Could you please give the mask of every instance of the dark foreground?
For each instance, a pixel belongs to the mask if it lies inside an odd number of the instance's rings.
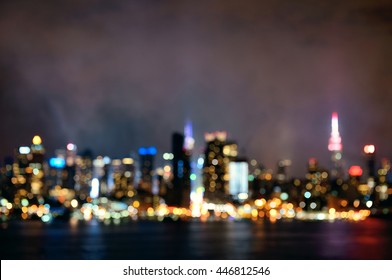
[[[277,223],[263,222],[254,223],[249,221],[233,222],[210,222],[204,223],[196,221],[184,222],[157,222],[141,221],[107,225],[94,221],[87,223],[81,222],[74,224],[67,222],[56,222],[49,224],[44,224],[38,221],[16,221],[6,224],[1,224],[0,236],[1,244],[0,254],[2,259],[392,259],[392,220],[370,218],[360,222],[348,222],[338,221],[333,223],[327,222],[277,221]]]

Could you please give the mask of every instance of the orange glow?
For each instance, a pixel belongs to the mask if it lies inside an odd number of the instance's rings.
[[[134,201],[133,203],[133,207],[136,208],[138,208],[140,205],[139,201]]]
[[[362,175],[362,171],[363,172],[361,167],[359,166],[351,166],[349,170],[349,172],[350,176],[354,177],[358,177]]]

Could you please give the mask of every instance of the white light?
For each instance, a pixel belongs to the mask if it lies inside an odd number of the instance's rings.
[[[246,200],[248,198],[248,194],[246,193],[239,193],[238,195],[238,199],[242,200]]]
[[[231,195],[236,195],[237,193],[240,200],[244,199],[243,200],[247,199],[248,195],[247,196],[249,182],[248,181],[248,163],[246,162],[230,162],[229,165],[229,191]],[[218,162],[215,158],[214,160]],[[241,195],[242,197],[239,196]],[[246,194],[246,199],[245,197]]]
[[[67,145],[67,149],[68,151],[72,151],[76,150],[76,145],[75,145],[71,143],[70,143],[68,144]]]
[[[75,199],[74,198],[71,202],[71,206],[74,208],[76,208],[78,205],[78,201]]]
[[[217,165],[218,164],[218,160],[217,159],[213,159],[212,162],[213,165]]]
[[[311,197],[311,193],[307,191],[307,192],[304,193],[304,197],[308,199]]]
[[[184,144],[185,149],[189,151],[193,149],[194,148],[195,140],[191,137],[185,137]]]
[[[332,132],[334,135],[338,135],[339,133],[338,118],[338,117],[337,113],[333,113],[332,118]]]
[[[91,198],[97,198],[99,195],[99,180],[97,178],[93,178],[95,179],[92,179],[91,187],[91,191],[90,194]]]
[[[202,168],[204,163],[204,159],[202,158],[198,158],[197,165],[198,168]]]
[[[8,201],[7,199],[3,198],[3,200],[2,198],[0,202],[1,206],[3,206],[3,207],[7,205]]]
[[[166,160],[172,160],[174,157],[175,156],[171,153],[164,153],[163,155],[163,159]]]
[[[367,154],[373,154],[375,151],[375,146],[373,145],[365,145],[364,148],[364,152]]]
[[[30,152],[30,148],[26,146],[23,146],[19,148],[19,153],[22,154],[29,154]]]
[[[372,207],[373,203],[372,201],[367,201],[366,204],[367,207],[370,208]]]
[[[310,205],[311,210],[312,209],[315,209],[317,206],[318,205],[314,202],[313,201]]]

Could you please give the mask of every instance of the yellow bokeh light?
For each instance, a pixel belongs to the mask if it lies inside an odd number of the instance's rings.
[[[134,201],[133,203],[133,207],[136,208],[138,208],[140,206],[140,202],[138,201]]]
[[[155,211],[154,210],[152,207],[149,207],[147,210],[147,215],[149,216],[153,216]]]
[[[122,163],[125,164],[130,165],[134,163],[134,160],[131,158],[123,158]]]
[[[35,135],[32,140],[32,143],[35,145],[40,145],[42,144],[42,140],[40,136],[36,135]]]

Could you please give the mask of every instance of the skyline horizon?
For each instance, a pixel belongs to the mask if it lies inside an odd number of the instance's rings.
[[[121,155],[105,154],[86,146],[79,150],[79,144],[72,141],[65,141],[63,147],[52,148],[50,154],[51,156],[46,158],[56,157],[55,153],[58,150],[67,149],[67,144],[76,144],[78,155],[88,152],[92,153],[93,158],[102,157],[108,157],[111,159],[115,159],[125,157],[131,157],[135,159],[139,156],[138,150],[141,148],[150,146],[156,148],[156,146],[153,142],[151,145],[143,145],[129,150],[128,153],[124,153]],[[279,161],[288,159],[293,162],[291,158],[277,158],[274,166],[268,166],[262,161],[251,156],[243,154],[241,151],[241,143],[232,138],[228,137],[225,141],[230,142],[235,142],[239,147],[239,153],[238,158],[245,159],[250,163],[251,160],[256,160],[258,164],[266,170],[276,171]],[[362,166],[366,164],[363,149],[357,152],[362,155],[362,162],[348,165],[344,157],[344,147],[342,150],[343,157],[341,162],[346,174],[351,166],[355,165]],[[192,156],[195,162],[199,156],[205,154],[205,148],[206,140],[203,141],[204,145],[198,145],[197,141],[195,142],[195,146],[192,150]],[[155,158],[155,162],[161,165],[166,161],[161,156],[165,153],[170,153],[171,149],[170,148],[166,150],[158,149],[157,155]],[[332,170],[333,161],[331,160],[326,164],[315,157],[309,155],[308,159],[315,158],[318,162],[321,169]],[[4,164],[4,160],[8,157],[14,158],[16,152],[19,147],[26,146],[26,144],[18,145],[14,148],[14,155],[4,155],[0,166]],[[295,178],[299,176],[298,174],[291,174],[293,169],[298,168],[295,164],[292,164],[287,167],[289,176]],[[382,159],[386,159],[391,160],[391,158],[387,156],[377,156],[377,166],[379,166]],[[231,135],[227,131],[221,130],[203,132],[204,135],[212,133],[223,132],[227,135]],[[185,126],[190,122],[192,127],[192,122],[189,118],[184,121],[184,128],[181,134],[185,134]],[[331,114],[332,124],[335,117],[339,114],[335,110]],[[325,150],[330,154],[333,152],[329,149],[329,145],[327,142]],[[303,171],[306,171],[306,162],[303,163]],[[375,154],[378,155],[379,147],[376,146]],[[172,130],[171,135],[180,131],[179,130],[173,131]],[[370,143],[364,143],[362,147],[372,144]],[[36,133],[31,139],[38,135],[38,136],[42,136]],[[331,136],[334,129],[332,125]],[[43,146],[46,147],[44,139],[43,142]],[[48,149],[45,149],[47,155]],[[198,152],[193,152],[198,149]],[[170,140],[170,133],[168,138]],[[51,146],[53,146],[52,142]]]

